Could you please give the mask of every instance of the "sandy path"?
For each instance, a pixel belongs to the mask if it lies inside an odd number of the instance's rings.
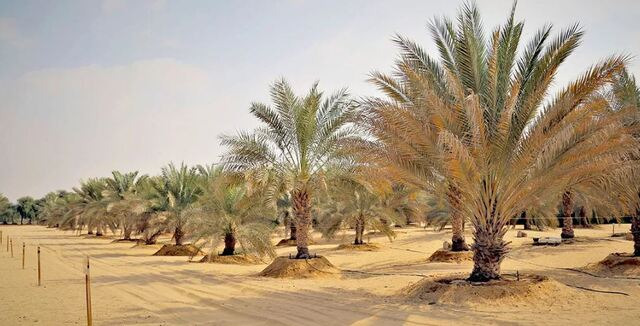
[[[267,279],[253,276],[267,265],[243,266],[189,263],[182,257],[150,257],[157,247],[132,247],[132,243],[111,243],[111,239],[89,237],[36,226],[2,226],[4,237],[0,251],[0,325],[68,325],[85,323],[83,259],[90,254],[92,263],[94,319],[96,325],[339,325],[368,325],[515,324],[600,324],[629,323],[640,316],[640,281],[598,278],[552,267],[579,267],[598,261],[611,252],[631,251],[632,243],[618,238],[608,238],[610,227],[575,231],[579,235],[593,240],[560,247],[531,247],[531,238],[517,239],[513,230],[507,234],[513,250],[503,264],[503,272],[531,272],[548,275],[568,285],[628,293],[624,295],[589,292],[590,301],[561,306],[546,302],[534,307],[528,305],[463,307],[448,305],[409,304],[396,295],[402,288],[421,279],[417,274],[431,275],[470,271],[471,264],[425,263],[426,256],[441,246],[450,234],[414,228],[400,229],[397,239],[391,244],[379,236],[371,239],[383,246],[379,252],[351,252],[333,250],[340,239],[312,246],[312,251],[320,253],[341,269],[361,270],[392,275],[373,275],[350,273],[339,279],[291,280]],[[35,244],[42,245],[43,287],[36,287]],[[27,270],[21,270],[21,241],[27,242]],[[6,251],[6,235],[14,239],[14,259]],[[558,235],[559,229],[546,232],[528,232],[532,235]],[[293,252],[293,248],[277,249],[282,256]]]

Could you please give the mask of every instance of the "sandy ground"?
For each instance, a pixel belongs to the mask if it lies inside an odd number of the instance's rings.
[[[469,273],[473,263],[426,263],[427,256],[442,246],[442,241],[450,238],[450,233],[414,228],[398,229],[398,237],[391,243],[382,237],[371,236],[371,241],[380,245],[380,251],[355,251],[334,250],[338,243],[351,241],[350,235],[328,242],[320,239],[310,250],[325,256],[340,269],[359,270],[383,275],[348,273],[339,278],[296,280],[263,278],[255,276],[266,264],[244,266],[190,263],[183,257],[155,257],[150,255],[159,247],[135,247],[130,243],[111,243],[112,239],[83,236],[38,226],[1,226],[4,236],[0,251],[0,325],[55,325],[86,324],[83,261],[87,254],[91,256],[94,325],[399,325],[494,324],[498,325],[533,324],[565,325],[634,324],[640,316],[640,280],[601,278],[557,268],[580,267],[599,261],[612,252],[631,252],[633,243],[622,238],[610,238],[611,226],[602,226],[592,229],[576,229],[576,234],[589,240],[557,247],[534,247],[530,245],[532,236],[557,236],[561,232],[557,229],[544,232],[528,231],[530,238],[515,238],[515,229],[507,234],[512,250],[502,265],[503,273],[534,273],[549,276],[563,284],[604,291],[622,292],[628,295],[575,290],[589,294],[568,302],[542,301],[533,305],[525,304],[465,306],[408,301],[400,295],[403,288],[422,279],[421,275],[445,275],[458,272]],[[37,287],[36,244],[42,245],[42,266],[43,286]],[[6,235],[14,239],[14,259],[6,249]],[[26,268],[21,267],[23,240],[26,244]],[[287,255],[296,248],[278,248],[279,255]],[[628,231],[629,225],[616,226],[616,232]]]

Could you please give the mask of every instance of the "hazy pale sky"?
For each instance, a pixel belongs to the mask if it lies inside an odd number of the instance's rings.
[[[347,86],[355,96],[376,94],[375,89],[365,81],[369,72],[375,70],[389,71],[398,53],[390,40],[395,32],[411,38],[435,54],[426,25],[433,16],[454,16],[461,1],[202,1],[133,1],[111,0],[98,1],[0,0],[0,191],[13,200],[24,195],[39,197],[52,190],[72,188],[82,179],[109,175],[113,169],[154,174],[169,161],[199,164],[217,161],[223,149],[218,144],[218,135],[257,126],[247,110],[251,101],[268,101],[268,85],[277,78],[285,77],[302,93],[317,79],[323,91],[331,91]],[[586,32],[583,44],[560,70],[556,85],[561,86],[599,59],[614,53],[640,55],[640,1],[610,1],[519,1],[517,17],[525,20],[524,41],[545,23],[553,23],[556,32],[578,21]],[[512,1],[485,1],[479,2],[486,30],[504,21]],[[640,76],[640,58],[636,57],[631,64],[631,72]]]

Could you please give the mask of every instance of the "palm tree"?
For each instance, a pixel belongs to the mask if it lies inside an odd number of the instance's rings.
[[[325,99],[322,92],[317,90],[317,83],[313,85],[308,94],[302,97],[296,96],[287,82],[281,79],[271,86],[271,95],[274,107],[259,103],[253,103],[249,111],[265,125],[253,133],[241,132],[234,136],[221,136],[222,144],[228,147],[228,152],[223,157],[223,165],[230,171],[251,172],[255,174],[271,173],[284,184],[291,197],[293,217],[296,224],[297,251],[296,258],[309,258],[308,241],[314,193],[322,187],[326,167],[329,163],[337,166],[349,164],[340,160],[339,149],[341,142],[355,136],[356,130],[349,126],[354,116],[354,106],[347,93],[344,89]]]
[[[145,175],[139,176],[137,171],[128,173],[122,173],[118,171],[112,171],[112,177],[106,179],[106,186],[104,200],[107,201],[107,213],[115,215],[123,232],[123,240],[131,240],[131,235],[137,223],[137,218],[142,213],[133,209],[138,202],[137,192],[140,188],[141,184],[149,178]]]
[[[525,210],[544,207],[545,203],[555,201],[564,191],[585,180],[597,178],[627,153],[633,142],[621,120],[627,111],[609,112],[607,101],[598,93],[625,65],[624,57],[610,57],[595,65],[551,99],[546,96],[558,68],[578,45],[583,34],[578,26],[572,26],[550,41],[551,25],[541,28],[518,56],[518,52],[523,23],[514,20],[515,5],[505,25],[495,29],[486,41],[477,7],[466,3],[460,11],[456,26],[450,19],[434,20],[431,28],[441,59],[435,60],[416,44],[399,36],[395,39],[402,51],[394,77],[375,72],[371,79],[390,99],[369,99],[366,104],[368,123],[377,140],[363,149],[370,153],[377,153],[378,159],[391,165],[399,177],[433,192],[451,193],[459,206],[449,205],[472,222],[474,241],[474,267],[469,279],[475,281],[486,281],[500,278],[500,265],[508,249],[503,237],[511,218]]]
[[[20,224],[24,224],[24,219],[28,219],[28,223],[31,224],[33,219],[35,218],[37,213],[37,209],[35,200],[32,197],[26,196],[18,199],[16,207],[18,212],[20,216]]]
[[[115,230],[115,224],[112,216],[105,213],[107,205],[104,199],[104,192],[106,188],[106,180],[103,178],[92,178],[82,182],[79,188],[72,188],[77,195],[69,204],[69,208],[66,212],[62,224],[63,228],[75,229],[80,232],[86,226],[89,234],[93,234],[93,230],[96,230],[95,236],[103,236],[107,229]]]
[[[189,228],[195,241],[208,240],[212,245],[212,251],[220,241],[225,241],[222,256],[236,255],[236,247],[238,243],[245,253],[252,253],[261,256],[267,255],[276,256],[270,237],[273,230],[273,222],[267,218],[275,214],[275,208],[273,204],[268,202],[263,192],[259,191],[249,193],[243,179],[240,183],[236,178],[225,173],[220,169],[216,169],[212,174],[209,183],[205,185],[204,191],[193,208],[185,212],[185,216],[190,216]],[[209,259],[213,258],[211,253]]]
[[[365,173],[362,175],[346,176],[332,182],[329,202],[323,213],[325,214],[323,232],[325,236],[332,237],[345,224],[355,226],[355,234],[354,245],[360,245],[364,244],[363,236],[366,229],[371,228],[385,234],[391,241],[395,236],[391,223],[401,224],[406,221],[408,216],[412,217],[418,214],[417,206],[410,198],[413,194],[406,186],[395,186],[390,182],[378,177],[368,177],[376,174]]]
[[[173,237],[176,246],[182,246],[185,234],[185,227],[188,217],[183,212],[195,203],[202,191],[198,181],[198,174],[196,168],[190,168],[183,164],[177,168],[172,162],[169,165],[162,168],[160,177],[151,179],[151,185],[153,189],[151,196],[151,209],[159,214],[162,219],[161,223],[164,229],[173,231]]]
[[[4,212],[6,210],[11,206],[11,202],[9,200],[4,194],[0,193],[0,212]]]

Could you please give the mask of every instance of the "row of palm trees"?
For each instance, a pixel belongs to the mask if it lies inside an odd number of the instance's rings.
[[[227,150],[218,166],[178,167],[171,164],[163,168],[161,175],[152,177],[114,172],[110,179],[89,179],[73,192],[59,195],[46,205],[46,220],[63,228],[86,229],[97,234],[120,229],[127,240],[135,233],[151,244],[164,232],[171,232],[177,246],[187,239],[216,243],[224,240],[224,254],[234,254],[237,242],[245,251],[275,255],[269,238],[274,228],[274,216],[282,215],[292,222],[297,250],[295,258],[310,259],[309,236],[315,220],[328,237],[347,224],[356,228],[355,244],[362,244],[365,227],[373,227],[392,237],[391,222],[428,216],[435,210],[428,203],[439,197],[445,201],[453,232],[452,251],[474,250],[474,266],[469,280],[484,281],[500,278],[500,264],[509,250],[504,236],[512,219],[518,216],[554,216],[561,202],[564,219],[562,237],[573,237],[572,216],[577,197],[589,211],[610,216],[631,216],[636,256],[640,254],[640,219],[639,123],[640,91],[626,70],[627,56],[610,56],[588,68],[582,75],[551,96],[557,70],[577,48],[584,34],[577,24],[553,36],[551,24],[539,29],[525,45],[521,40],[524,23],[515,19],[515,4],[504,24],[485,34],[477,7],[471,3],[463,5],[456,20],[434,18],[429,27],[439,55],[433,57],[417,44],[399,35],[393,39],[401,51],[392,73],[372,72],[370,79],[382,95],[354,100],[345,89],[326,96],[315,83],[305,95],[297,96],[285,80],[278,80],[270,88],[272,104],[252,103],[250,111],[262,124],[255,130],[220,137]],[[474,242],[469,246],[464,237],[465,221],[471,224]]]

